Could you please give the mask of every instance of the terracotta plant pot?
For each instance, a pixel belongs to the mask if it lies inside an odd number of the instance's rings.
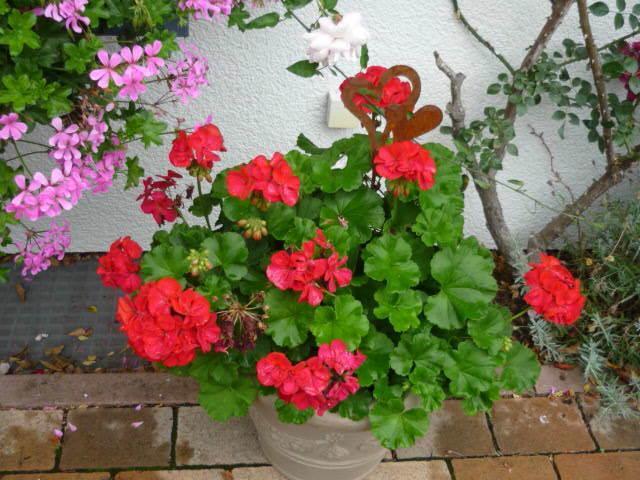
[[[263,452],[277,470],[291,480],[353,480],[362,479],[380,463],[387,452],[371,434],[369,420],[354,422],[329,412],[320,417],[314,416],[307,423],[300,425],[285,424],[279,421],[274,405],[276,397],[259,397],[251,408],[250,415],[256,427]]]

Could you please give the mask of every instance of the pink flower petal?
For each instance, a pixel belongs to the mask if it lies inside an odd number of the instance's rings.
[[[143,425],[144,422],[142,421],[135,421],[137,422],[132,422],[131,425],[132,427],[137,429],[138,428]]]

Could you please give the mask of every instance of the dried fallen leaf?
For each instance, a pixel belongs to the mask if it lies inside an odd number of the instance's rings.
[[[96,363],[96,358],[98,358],[94,355],[90,355],[81,363],[85,366],[90,366]]]
[[[68,336],[76,337],[80,341],[84,341],[88,339],[93,333],[93,329],[89,328],[78,328],[67,334],[69,335]]]
[[[45,356],[56,356],[61,354],[64,349],[64,345],[59,345],[55,347],[53,347],[44,351]]]
[[[21,303],[25,303],[26,301],[26,291],[24,287],[20,283],[16,283],[15,285],[15,289]]]
[[[98,308],[96,306],[92,305],[87,307],[87,311],[91,313],[96,313],[98,312]]]
[[[40,360],[40,363],[46,368],[50,370],[58,372],[62,372],[64,369],[64,367],[59,366],[55,364],[44,360]]]

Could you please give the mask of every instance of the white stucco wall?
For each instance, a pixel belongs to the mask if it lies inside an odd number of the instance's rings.
[[[210,84],[198,100],[174,110],[191,125],[210,115],[222,130],[228,151],[223,157],[222,168],[249,160],[257,154],[291,150],[300,131],[321,145],[353,132],[326,128],[326,94],[339,80],[332,77],[303,79],[288,73],[284,68],[305,56],[302,29],[293,21],[288,21],[273,30],[242,33],[219,25],[192,21],[190,38],[210,60]],[[420,104],[433,103],[444,108],[449,98],[449,82],[435,67],[432,51],[437,50],[451,66],[467,75],[464,91],[468,119],[479,118],[489,99],[485,89],[502,69],[497,60],[475,41],[453,15],[450,0],[339,0],[342,12],[361,11],[372,34],[369,45],[371,64],[390,65],[403,63],[415,67],[422,76],[424,87]],[[549,119],[555,108],[544,104],[518,123],[520,157],[506,159],[506,169],[499,176],[504,180],[515,178],[524,181],[529,194],[553,204],[548,185],[549,161],[543,146],[529,132],[529,124],[543,132],[557,160],[558,168],[566,181],[579,193],[603,169],[603,160],[595,147],[587,142],[585,129],[577,127],[567,128],[567,139],[561,142],[556,133],[558,123]],[[115,237],[127,234],[146,245],[157,227],[152,218],[141,213],[135,199],[140,190],[125,192],[118,185],[108,194],[87,197],[66,216],[73,228],[72,251],[103,251]],[[550,11],[549,0],[459,0],[467,18],[512,62],[517,65]],[[520,195],[500,190],[511,229],[522,241],[553,214]],[[473,189],[468,188],[465,229],[490,245],[491,239],[485,227],[480,203]],[[148,173],[162,173],[168,166],[168,145],[146,151],[136,149]],[[575,7],[551,44],[557,46],[566,35],[579,39],[577,14]],[[614,35],[611,18],[594,19],[594,28],[600,41]],[[357,65],[340,64],[347,72],[356,72]],[[436,132],[429,139],[447,141]]]

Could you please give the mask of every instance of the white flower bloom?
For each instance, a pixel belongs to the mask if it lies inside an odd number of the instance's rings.
[[[362,15],[356,12],[344,14],[337,24],[331,17],[324,17],[319,20],[319,28],[306,34],[305,38],[309,43],[307,54],[310,61],[318,63],[322,66],[333,65],[341,58],[349,60],[357,60],[361,48],[369,38],[369,32],[362,24]]]

